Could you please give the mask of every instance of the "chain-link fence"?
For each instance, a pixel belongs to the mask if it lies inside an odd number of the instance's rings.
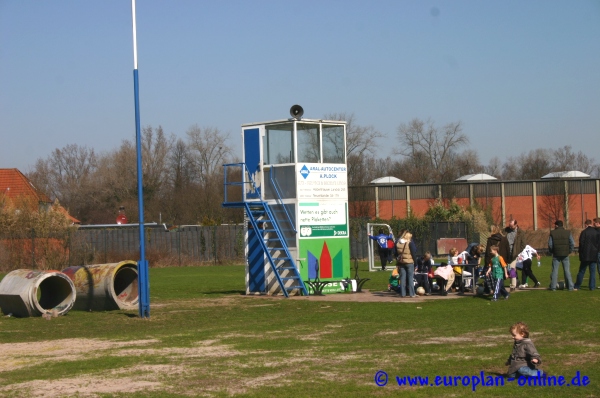
[[[116,262],[130,259],[135,260],[139,259],[139,232],[137,228],[80,228],[52,234],[48,236],[40,236],[33,230],[24,233],[0,236],[0,271],[5,272],[20,268],[37,269],[54,269],[61,270],[69,266]],[[187,226],[171,231],[161,228],[146,228],[146,256],[152,267],[199,265],[209,263],[218,264],[227,263],[244,264],[244,225],[236,225],[204,226]],[[441,238],[463,238],[470,242],[477,241],[478,237],[473,232],[468,223],[458,222],[432,222],[413,235],[419,254],[429,251],[435,255],[438,254],[437,240]],[[351,235],[350,242],[351,258],[367,259],[368,255],[368,241],[366,224],[357,227]]]
[[[114,262],[128,259],[139,260],[139,230],[135,228],[83,228],[39,237],[33,230],[21,234],[0,236],[0,271],[8,271],[21,268],[42,269],[63,269],[67,266]],[[187,226],[174,231],[169,231],[163,228],[146,228],[146,256],[152,266],[179,266],[196,265],[204,263],[244,263],[244,238],[242,225],[223,225],[219,226]]]
[[[439,256],[437,241],[442,238],[462,238],[469,242],[479,242],[479,235],[474,232],[472,227],[469,223],[461,222],[428,222],[421,232],[413,232],[413,240],[417,247],[418,254],[421,255],[428,251],[435,256]],[[364,259],[368,257],[368,242],[367,229],[366,224],[358,227],[351,236],[350,246],[352,258]],[[462,250],[465,248],[458,248]]]

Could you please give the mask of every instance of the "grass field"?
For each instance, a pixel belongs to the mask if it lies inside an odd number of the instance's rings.
[[[0,396],[15,397],[46,396],[147,396],[154,397],[189,396],[224,397],[233,396],[266,397],[453,396],[502,396],[587,397],[600,396],[600,289],[592,293],[586,289],[577,292],[536,290],[514,293],[508,301],[491,302],[487,299],[468,297],[451,300],[434,300],[416,303],[404,298],[391,303],[322,302],[298,299],[244,297],[244,268],[240,266],[209,266],[202,267],[150,269],[151,319],[139,319],[136,312],[72,312],[49,321],[42,318],[0,318]],[[519,386],[516,381],[495,387],[477,385],[473,393],[473,378],[456,381],[460,386],[441,386],[399,386],[396,376],[429,376],[428,384],[435,384],[435,376],[479,376],[488,381],[506,372],[504,363],[513,348],[508,326],[521,319],[529,324],[533,339],[543,359],[543,369],[557,380],[562,374],[569,385],[578,371],[590,379],[587,386]],[[366,264],[361,264],[361,276],[372,278],[365,287],[372,290],[385,290],[389,273],[368,273]],[[543,267],[533,269],[543,285],[548,286],[551,259],[544,258]],[[388,385],[378,387],[374,375],[381,370],[388,374]],[[580,261],[572,257],[572,272],[574,277]]]

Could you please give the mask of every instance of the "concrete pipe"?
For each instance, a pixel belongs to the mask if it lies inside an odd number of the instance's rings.
[[[58,271],[39,271],[20,269],[11,272],[4,277],[0,283],[0,308],[5,315],[12,314],[17,317],[39,316],[51,312],[57,315],[64,315],[73,307],[76,297],[74,284],[66,275]]]
[[[88,311],[95,310],[101,311],[106,310],[132,310],[138,307],[138,279],[137,262],[128,260],[116,263],[88,265],[84,266],[71,266],[62,271],[74,282],[77,298],[74,307],[75,309]]]

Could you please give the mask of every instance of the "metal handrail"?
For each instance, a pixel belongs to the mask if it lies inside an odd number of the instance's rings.
[[[294,232],[297,233],[294,222],[293,222],[291,217],[283,201],[277,181],[274,179],[273,174],[273,166],[271,166],[269,172],[269,177],[272,184],[276,193],[276,199],[278,199],[281,204],[283,208],[289,223],[291,225]]]
[[[252,184],[253,191],[258,191],[258,190],[253,179],[249,178],[250,181],[245,181],[245,174],[250,175],[249,171],[246,164],[242,162],[236,163],[223,164],[224,170],[224,203],[228,203],[227,192],[227,186],[242,186],[246,184]],[[242,182],[227,182],[227,167],[243,167],[242,176]],[[246,192],[244,188],[242,191],[242,201],[245,202],[246,200]]]

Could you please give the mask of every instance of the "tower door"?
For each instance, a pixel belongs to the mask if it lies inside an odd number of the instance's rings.
[[[250,128],[243,131],[244,159],[248,172],[248,173],[245,177],[245,181],[253,181],[254,185],[250,184],[246,184],[246,199],[261,199],[262,174],[261,143],[261,136],[259,128]],[[256,190],[253,188],[256,186]]]

